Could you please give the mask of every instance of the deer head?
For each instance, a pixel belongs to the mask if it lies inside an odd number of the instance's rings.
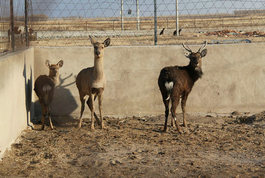
[[[201,46],[197,52],[193,52],[190,48],[183,43],[184,44],[182,44],[184,48],[187,52],[185,55],[186,57],[190,59],[190,65],[196,70],[202,69],[201,68],[201,66],[202,62],[201,62],[203,57],[205,57],[207,53],[207,49],[204,48],[207,46],[207,42],[205,41],[203,45]]]
[[[90,36],[89,36],[91,43],[92,44],[94,48],[94,52],[95,58],[102,58],[104,55],[104,48],[109,46],[110,44],[110,38],[107,38],[103,43],[97,42]]]
[[[48,60],[47,59],[45,63],[46,65],[49,69],[49,77],[50,77],[54,80],[55,84],[58,80],[59,76],[59,67],[60,69],[63,65],[63,60],[61,60],[56,64],[50,64],[50,61]]]

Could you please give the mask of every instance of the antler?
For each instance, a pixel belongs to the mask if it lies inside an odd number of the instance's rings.
[[[191,53],[192,51],[190,48],[183,43],[182,44],[182,45],[184,48],[185,49],[189,52]]]
[[[207,45],[207,41],[205,41],[203,45],[199,48],[198,52],[201,52]]]

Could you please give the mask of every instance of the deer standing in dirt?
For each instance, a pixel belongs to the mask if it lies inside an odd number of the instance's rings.
[[[52,101],[54,93],[54,89],[58,80],[59,76],[59,67],[60,69],[63,65],[63,60],[61,60],[56,64],[50,64],[49,60],[46,60],[45,64],[49,69],[49,75],[40,75],[36,80],[34,86],[34,90],[37,96],[38,96],[42,111],[42,116],[41,120],[42,124],[42,130],[44,129],[44,125],[45,119],[48,119],[49,117],[50,128],[53,129],[53,125],[51,120],[50,105]]]
[[[194,84],[202,75],[202,58],[206,56],[207,52],[207,49],[203,49],[208,45],[206,41],[199,49],[197,52],[193,52],[189,47],[182,44],[184,48],[188,52],[185,56],[191,60],[187,66],[172,66],[166,67],[162,69],[159,76],[158,81],[159,88],[161,92],[163,101],[165,108],[165,119],[164,132],[168,131],[167,130],[167,123],[169,111],[169,104],[171,100],[171,112],[172,116],[171,120],[171,124],[174,128],[176,126],[178,131],[181,132],[180,128],[176,119],[176,109],[181,98],[181,104],[183,116],[183,123],[184,127],[187,127],[186,118],[186,103],[188,96],[191,91]],[[173,124],[175,120],[175,125]]]
[[[82,116],[84,111],[85,105],[85,96],[88,95],[87,105],[91,111],[91,130],[94,130],[94,116],[101,127],[103,130],[104,126],[102,115],[102,107],[103,93],[106,83],[106,81],[103,69],[103,63],[104,49],[110,45],[110,38],[108,38],[102,43],[94,41],[94,39],[90,36],[89,36],[92,46],[93,44],[94,50],[94,65],[93,67],[89,67],[82,70],[78,73],[76,80],[76,85],[78,89],[81,103],[81,109],[79,121],[78,128],[81,128],[82,122]],[[100,122],[94,110],[94,102],[97,97],[98,97],[99,112],[100,118]]]

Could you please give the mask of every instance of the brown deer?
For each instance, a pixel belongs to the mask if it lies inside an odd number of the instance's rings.
[[[164,132],[168,131],[167,130],[167,123],[169,111],[169,102],[171,101],[172,106],[171,107],[171,112],[172,116],[171,120],[171,124],[174,128],[176,126],[178,131],[181,132],[178,123],[176,119],[176,109],[178,105],[181,97],[181,104],[183,115],[183,123],[184,127],[187,127],[185,112],[186,114],[186,103],[188,96],[191,91],[194,84],[202,75],[202,58],[206,56],[207,52],[207,49],[203,49],[208,45],[206,41],[199,49],[197,52],[193,52],[189,47],[182,44],[185,50],[189,51],[185,56],[191,60],[187,66],[172,66],[166,67],[162,69],[159,76],[158,81],[159,88],[161,92],[163,101],[165,108],[165,119]],[[175,125],[173,124],[175,120]]]
[[[42,124],[42,130],[44,129],[44,125],[45,119],[48,119],[49,117],[50,128],[53,129],[53,125],[51,120],[50,111],[50,105],[52,101],[54,93],[54,89],[59,77],[59,67],[60,69],[63,65],[63,60],[61,60],[56,64],[50,64],[49,60],[46,60],[45,64],[49,69],[49,75],[40,75],[36,80],[34,86],[34,90],[37,96],[38,96],[42,111],[42,116],[41,120]]]
[[[102,43],[94,41],[94,39],[90,36],[89,36],[92,46],[93,44],[94,50],[94,65],[93,67],[89,67],[82,70],[78,73],[76,80],[76,85],[78,89],[81,103],[81,109],[79,121],[78,128],[81,128],[82,122],[82,116],[84,111],[85,105],[85,96],[88,95],[87,105],[91,111],[91,130],[94,130],[94,116],[101,127],[103,130],[104,126],[102,115],[102,101],[103,93],[106,83],[106,81],[103,69],[103,63],[104,49],[110,45],[110,38],[108,38]],[[94,110],[94,100],[98,97],[99,112],[100,116],[100,122]]]
[[[21,42],[23,42],[23,37],[25,36],[26,30],[24,26],[15,26],[14,29],[14,35],[19,35],[20,37]],[[33,29],[28,27],[28,32],[29,36],[33,36],[34,31],[33,30]],[[8,42],[12,41],[11,40],[11,29],[8,29]]]

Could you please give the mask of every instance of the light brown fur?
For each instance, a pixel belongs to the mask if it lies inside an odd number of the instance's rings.
[[[36,80],[34,86],[34,90],[39,99],[40,104],[42,109],[42,116],[41,120],[42,124],[42,131],[44,128],[44,124],[45,120],[48,116],[49,120],[51,129],[53,129],[53,126],[50,115],[50,108],[49,108],[53,98],[54,93],[54,89],[56,84],[58,80],[59,74],[59,67],[60,69],[63,65],[63,61],[61,60],[56,64],[49,64],[51,63],[47,60],[45,63],[46,65],[49,69],[49,76],[45,75],[40,75]]]
[[[108,37],[103,43],[95,42],[93,38],[90,35],[90,41],[94,48],[94,66],[92,67],[86,68],[80,71],[76,79],[76,83],[79,93],[81,104],[80,120],[77,128],[81,128],[82,122],[82,116],[84,111],[85,103],[85,96],[88,95],[89,97],[87,101],[87,106],[88,104],[90,111],[91,109],[91,130],[94,130],[94,117],[95,117],[97,121],[101,126],[101,128],[104,128],[104,125],[102,115],[102,107],[103,93],[106,83],[106,81],[103,68],[104,64],[103,58],[104,54],[104,48],[110,45],[110,40]],[[94,108],[94,100],[98,97],[99,108],[100,120],[99,119],[95,113]]]

